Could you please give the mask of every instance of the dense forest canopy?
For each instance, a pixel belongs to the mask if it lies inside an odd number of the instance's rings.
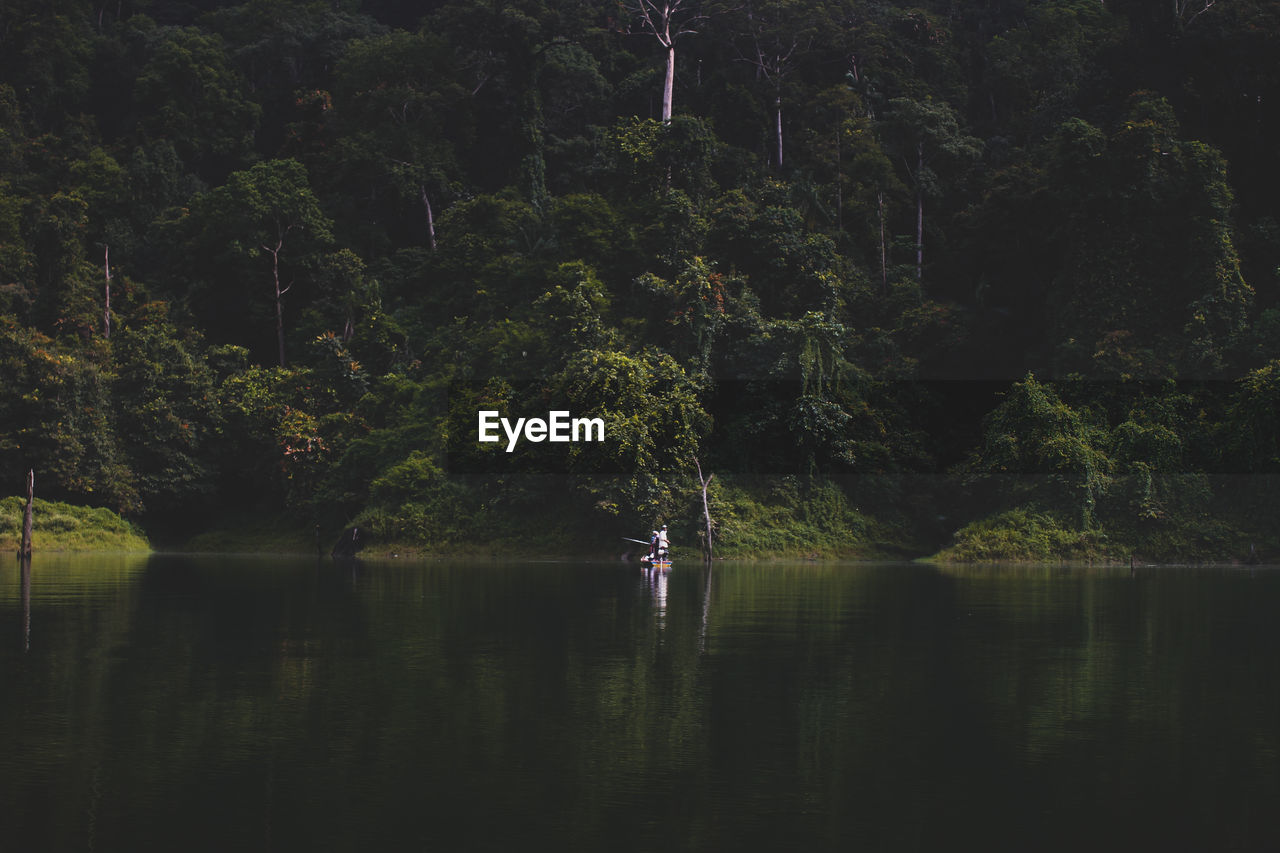
[[[1276,549],[1265,520],[1280,500],[1280,162],[1280,1],[986,0],[664,0],[507,0],[412,3],[393,0],[4,0],[0,17],[0,482],[15,493],[34,467],[47,497],[116,509],[162,538],[180,539],[239,512],[333,532],[356,521],[390,542],[435,546],[550,534],[570,549],[597,548],[667,518],[686,544],[699,526],[694,459],[710,473],[722,546],[778,553],[893,547],[969,555],[1239,555],[1249,544]],[[477,409],[537,415],[555,407],[605,420],[608,440],[597,446],[500,448],[474,442]]]

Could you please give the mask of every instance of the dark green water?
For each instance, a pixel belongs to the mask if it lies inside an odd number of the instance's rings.
[[[15,850],[938,850],[1262,850],[1280,847],[1280,569],[1191,570],[987,569],[948,571],[909,565],[720,565],[711,574],[686,563],[656,583],[638,568],[615,564],[367,563],[355,570],[328,562],[203,558],[37,558],[26,608],[16,562],[0,572],[0,848]]]

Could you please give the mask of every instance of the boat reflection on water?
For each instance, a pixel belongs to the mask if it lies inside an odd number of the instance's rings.
[[[670,564],[649,565],[645,563],[643,570],[647,587],[652,595],[655,605],[656,618],[659,629],[665,628],[665,622]]]
[[[670,563],[656,565],[642,564],[642,582],[645,593],[652,598],[657,627],[661,630],[665,630],[667,624],[669,580],[671,571]],[[703,566],[701,576],[701,600],[697,638],[697,648],[699,655],[705,652],[711,609],[713,571],[710,566]],[[690,584],[686,584],[686,589],[690,588]]]

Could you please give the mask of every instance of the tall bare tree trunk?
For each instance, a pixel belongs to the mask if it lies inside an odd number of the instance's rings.
[[[429,241],[430,248],[435,251],[437,247],[436,234],[434,226],[434,221],[433,210],[426,190],[425,183],[420,186],[421,199],[424,206],[426,215]]]
[[[701,489],[705,523],[704,556],[704,562],[710,565],[713,559],[713,523],[709,511],[708,488],[714,474],[709,474],[704,479],[698,460],[694,458]]]
[[[923,142],[919,142],[918,147],[917,188],[917,228],[916,251],[916,276],[918,282],[922,282],[923,251],[924,191],[920,182],[924,167]]]
[[[278,360],[281,367],[285,367],[284,333],[283,326],[283,297],[293,285],[281,287],[279,268],[279,256],[283,248],[285,236],[296,226],[286,225],[277,220],[277,241],[274,247],[265,244],[261,247],[273,257],[273,278],[275,294],[275,307],[278,353]]]
[[[667,124],[671,121],[672,115],[676,55],[674,43],[669,41],[666,45],[666,68],[664,84],[662,107],[662,123]]]
[[[783,165],[783,134],[782,111],[782,103],[780,93],[775,98],[776,133],[777,153],[777,164],[780,170]]]
[[[884,195],[883,191],[877,191],[879,227],[880,261],[882,280],[882,292],[888,293],[887,274],[887,248],[885,230],[884,199]]]
[[[111,332],[111,274],[109,262],[109,246],[104,246],[104,278],[105,276],[104,289],[105,293],[103,319],[104,337],[109,339]]]
[[[279,366],[284,368],[285,362],[283,319],[283,296],[288,288],[281,289],[278,260],[283,244],[282,238],[274,250],[268,249],[273,259],[273,273],[275,293],[275,308]]]

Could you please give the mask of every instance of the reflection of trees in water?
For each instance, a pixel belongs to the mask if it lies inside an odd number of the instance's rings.
[[[1008,731],[1031,780],[1074,779],[1075,785],[1055,784],[1056,807],[1064,811],[1093,809],[1099,803],[1125,803],[1137,815],[1148,809],[1168,813],[1174,803],[1188,806],[1187,811],[1159,824],[1149,842],[1178,833],[1208,833],[1230,824],[1249,837],[1251,808],[1280,794],[1275,770],[1280,750],[1275,720],[1280,712],[1280,636],[1274,626],[1277,576],[1260,581],[1245,571],[1157,569],[1131,576],[1129,570],[1040,567],[954,571],[958,609],[975,617],[962,634],[964,677],[972,686],[970,695],[996,730]]]
[[[1280,648],[1271,619],[1279,576],[1169,572],[1153,575],[1058,569],[969,571],[912,566],[738,565],[671,571],[661,601],[651,579],[604,567],[368,563],[354,588],[346,571],[329,563],[278,566],[153,561],[152,568],[79,608],[41,608],[38,561],[32,660],[47,677],[13,684],[22,706],[66,708],[25,727],[46,787],[45,814],[18,814],[30,802],[0,795],[0,820],[44,829],[33,850],[78,846],[91,831],[102,848],[194,837],[260,846],[263,837],[325,847],[368,846],[371,838],[494,845],[530,837],[591,850],[624,836],[638,842],[759,846],[781,826],[798,848],[857,838],[870,847],[929,847],[945,831],[974,834],[999,810],[1010,838],[1041,816],[1029,802],[1089,814],[1111,798],[1141,812],[1154,802],[1131,789],[1141,779],[1178,805],[1207,796],[1205,811],[1236,817],[1276,796],[1276,713],[1280,708]],[[17,705],[0,704],[0,728],[18,731]],[[235,824],[213,824],[210,802],[239,815]]]
[[[8,732],[2,764],[20,771],[0,779],[0,821],[12,831],[8,839],[21,846],[24,839],[14,828],[31,827],[38,829],[27,849],[67,849],[91,845],[95,817],[100,811],[102,769],[110,753],[115,653],[127,641],[137,606],[133,581],[146,565],[143,555],[72,557],[66,555],[37,553],[0,576],[0,599],[7,599],[11,577],[21,606],[20,639],[22,666],[5,677],[4,698],[0,705],[0,731]],[[7,786],[36,779],[42,797]],[[74,606],[65,601],[74,596]]]

